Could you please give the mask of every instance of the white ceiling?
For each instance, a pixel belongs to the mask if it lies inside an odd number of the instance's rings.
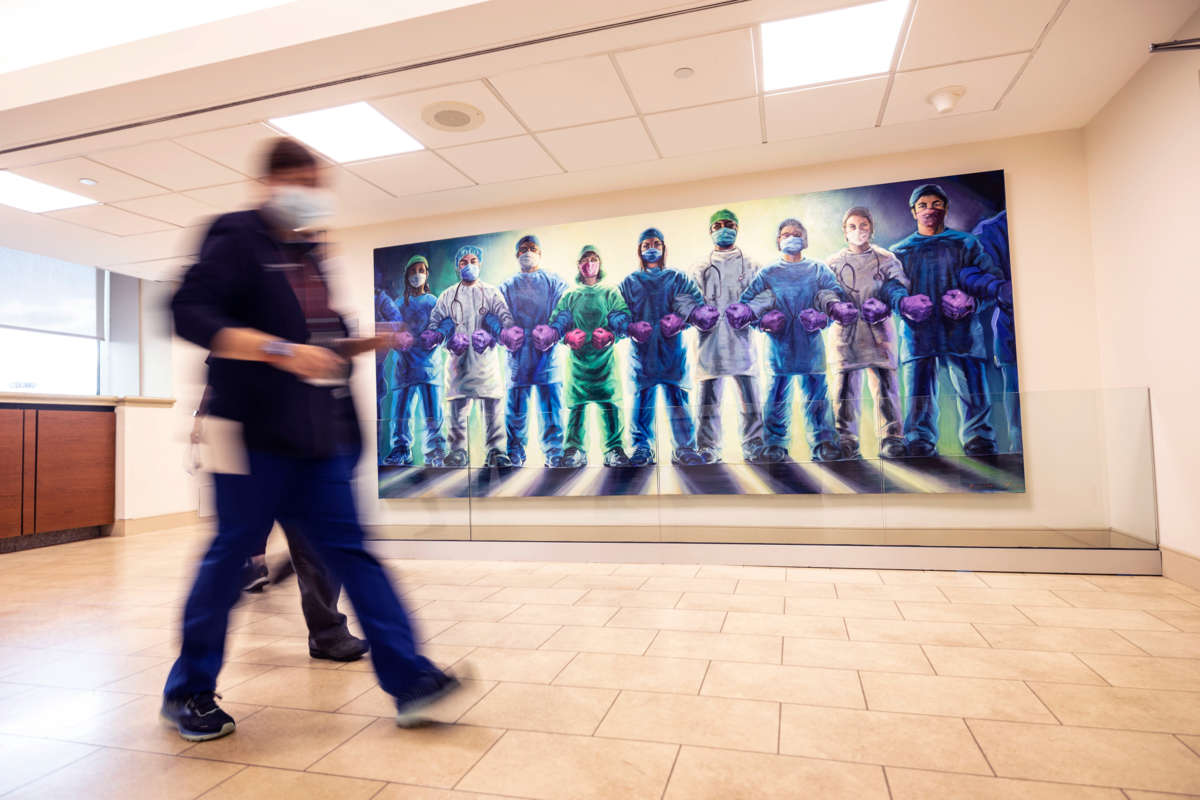
[[[509,203],[664,183],[906,148],[916,125],[930,146],[1082,126],[1145,60],[1147,41],[1166,39],[1200,6],[1200,0],[1004,0],[914,0],[891,73],[836,84],[764,94],[759,91],[757,23],[852,4],[857,0],[752,0],[720,9],[621,27],[300,93],[0,156],[0,167],[98,200],[103,204],[36,216],[0,205],[0,244],[152,277],[181,264],[196,247],[204,222],[214,214],[258,202],[257,157],[264,141],[276,133],[264,122],[272,117],[365,99],[430,149],[347,165],[326,164],[325,171],[338,198],[338,228]],[[659,13],[665,9],[652,0],[609,0],[602,6],[536,0],[494,0],[465,8],[115,87],[0,111],[0,149],[205,106],[397,64],[448,55]],[[421,118],[427,104],[445,101],[467,103],[484,111],[483,125],[461,134],[434,129]],[[939,116],[926,100],[931,92],[947,84],[967,89],[955,111]],[[688,79],[674,77],[680,66],[694,70]]]

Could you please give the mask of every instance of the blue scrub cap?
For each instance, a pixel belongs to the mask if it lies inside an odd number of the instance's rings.
[[[910,196],[909,203],[910,208],[915,206],[920,197],[927,195],[933,195],[939,197],[947,204],[949,203],[948,197],[944,191],[939,185],[932,183],[928,183],[917,187]]]
[[[454,259],[454,264],[456,268],[464,256],[474,254],[482,265],[483,257],[482,250],[476,246],[470,245],[466,245],[461,247],[456,253]]]
[[[803,232],[807,235],[807,229],[801,221],[795,218],[787,218],[780,223],[777,229],[777,237],[786,226],[793,225],[800,227]]]
[[[528,234],[521,237],[517,242],[515,246],[515,250],[519,251],[521,246],[526,243],[531,243],[540,249],[541,248],[540,241],[536,235],[532,234]]]
[[[649,238],[657,238],[665,243],[665,237],[661,231],[654,227],[649,227],[640,234],[638,241],[639,245],[643,241]]]

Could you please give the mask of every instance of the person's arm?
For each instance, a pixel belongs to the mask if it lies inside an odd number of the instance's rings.
[[[761,318],[762,314],[776,307],[776,299],[773,292],[768,286],[764,276],[765,270],[758,273],[740,297],[739,301],[749,306],[754,314],[755,318]]]
[[[509,307],[502,294],[497,290],[494,289],[486,295],[486,303],[489,313],[495,317],[498,322],[501,329],[510,327],[514,325],[514,319]]]
[[[631,315],[628,307],[620,293],[614,289],[608,291],[609,308],[606,318],[609,328],[617,338],[627,335],[629,325],[631,321]]]
[[[835,303],[847,302],[845,292],[828,266],[819,262],[816,272],[816,289],[813,307],[827,314]]]
[[[451,299],[452,293],[447,291],[438,298],[431,313],[427,330],[439,333],[444,340],[450,338],[455,331],[456,327],[455,321],[450,314]]]
[[[687,322],[690,318],[693,311],[704,304],[704,299],[696,283],[683,273],[679,271],[676,278],[675,294],[672,305],[673,310]]]
[[[573,312],[570,306],[570,295],[564,294],[557,302],[550,317],[550,321],[549,325],[562,337],[566,332],[574,327],[573,316]]]
[[[981,299],[995,299],[1002,298],[1007,284],[1007,297],[1011,302],[1011,285],[1004,277],[1001,271],[987,254],[977,239],[972,236],[966,240],[964,252],[964,262],[959,272],[959,281],[966,293]]]

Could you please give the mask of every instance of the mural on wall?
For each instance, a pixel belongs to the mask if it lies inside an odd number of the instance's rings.
[[[374,250],[376,326],[400,331],[399,348],[377,359],[379,496],[422,497],[1024,491],[1024,480],[1011,277],[1003,171],[989,171],[384,247]]]

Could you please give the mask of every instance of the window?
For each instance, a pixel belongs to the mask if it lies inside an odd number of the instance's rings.
[[[98,391],[99,339],[16,329],[0,326],[0,392],[95,395]]]

